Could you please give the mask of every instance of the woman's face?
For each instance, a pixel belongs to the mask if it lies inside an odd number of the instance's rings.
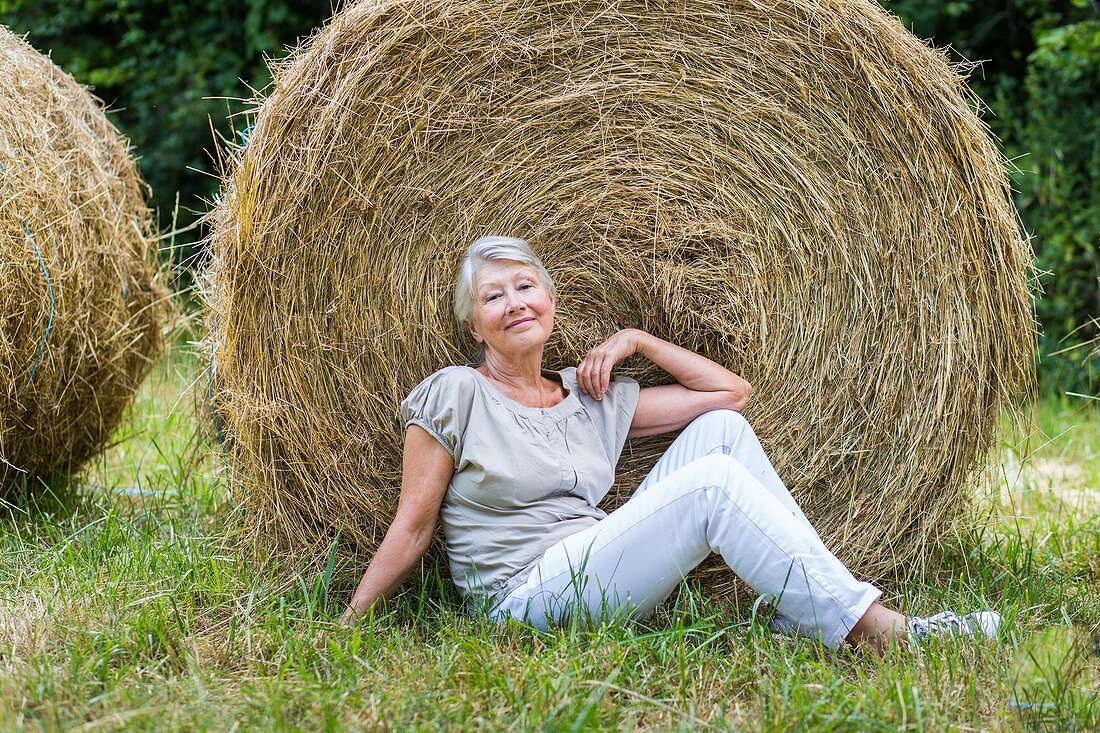
[[[485,347],[504,354],[524,352],[545,345],[552,331],[555,311],[555,303],[553,297],[543,284],[534,268],[519,262],[501,260],[486,263],[475,273],[471,321],[468,325],[474,338]]]

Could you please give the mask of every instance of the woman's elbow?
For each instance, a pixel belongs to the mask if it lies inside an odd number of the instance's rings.
[[[425,554],[430,547],[435,534],[436,522],[435,518],[430,519],[419,517],[403,520],[399,517],[394,521],[387,536],[393,535],[394,544],[401,548],[402,553],[417,560]]]
[[[414,552],[418,559],[424,555],[430,548],[435,536],[435,523],[418,526],[415,530],[410,532],[408,536],[411,551]]]
[[[727,393],[729,401],[728,409],[740,412],[747,404],[751,396],[753,389],[751,384],[746,380],[740,379],[738,384]]]

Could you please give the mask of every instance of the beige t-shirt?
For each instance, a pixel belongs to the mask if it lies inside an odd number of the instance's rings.
[[[454,459],[454,472],[442,503],[441,518],[451,576],[463,596],[497,602],[525,581],[528,574],[547,549],[564,538],[589,527],[607,515],[597,506],[612,486],[615,468],[638,402],[639,385],[632,379],[615,377],[602,401],[593,400],[578,390],[575,367],[543,374],[561,382],[568,394],[562,402],[550,408],[531,408],[507,398],[483,375],[467,365],[444,368],[421,382],[400,405],[405,426],[416,424],[437,439]]]

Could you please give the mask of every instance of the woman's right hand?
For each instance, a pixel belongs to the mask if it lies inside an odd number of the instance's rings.
[[[377,601],[393,595],[431,545],[442,502],[454,470],[452,458],[439,442],[417,425],[410,425],[406,433],[403,452],[402,485],[397,510],[383,540],[371,560],[341,620],[347,623],[356,621]]]

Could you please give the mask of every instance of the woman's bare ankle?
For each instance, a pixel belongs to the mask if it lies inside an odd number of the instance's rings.
[[[907,640],[907,617],[902,614],[887,608],[876,600],[868,609],[855,625],[845,639],[855,646],[883,649],[893,642],[903,641]]]

